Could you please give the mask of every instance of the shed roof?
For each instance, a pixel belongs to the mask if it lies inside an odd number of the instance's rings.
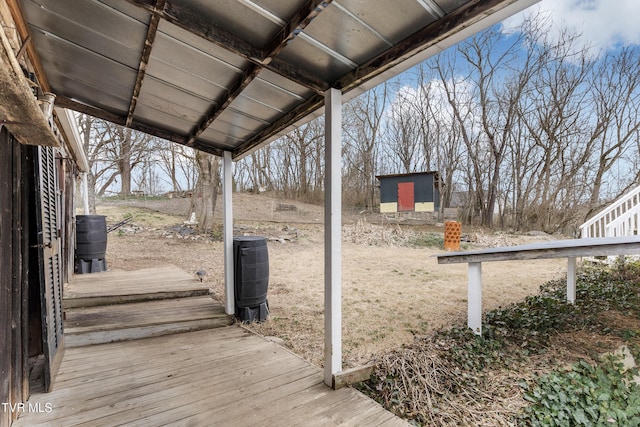
[[[538,0],[302,0],[8,0],[24,40],[29,34],[31,45],[28,50],[42,88],[56,94],[56,105],[78,111],[217,155],[229,150],[237,158],[289,131],[292,127],[321,114],[325,90],[338,87],[349,99],[481,29],[528,6]]]
[[[376,177],[378,180],[387,178],[406,177],[412,177],[426,175],[434,175],[438,178],[439,172],[437,171],[427,171],[423,172],[403,173],[396,174],[378,175]]]

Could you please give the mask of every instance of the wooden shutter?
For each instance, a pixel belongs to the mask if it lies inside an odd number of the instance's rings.
[[[38,219],[38,239],[40,270],[40,293],[42,305],[43,343],[44,354],[46,362],[44,379],[46,391],[51,391],[56,373],[64,351],[62,316],[62,286],[60,240],[59,231],[60,227],[59,204],[55,152],[55,148],[40,146],[38,150],[36,173],[36,200]]]

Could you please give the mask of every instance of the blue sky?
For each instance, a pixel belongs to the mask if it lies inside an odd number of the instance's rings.
[[[594,49],[594,54],[628,44],[640,44],[640,25],[638,21],[640,14],[640,0],[543,0],[525,11],[503,22],[503,26],[508,30],[518,26],[523,20],[525,14],[538,11],[548,14],[549,18],[552,23],[549,29],[551,34],[559,34],[563,26],[571,28],[582,34],[581,41]]]

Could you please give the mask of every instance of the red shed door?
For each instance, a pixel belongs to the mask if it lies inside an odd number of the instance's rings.
[[[403,182],[398,184],[398,211],[414,211],[415,207],[414,202],[414,182]]]

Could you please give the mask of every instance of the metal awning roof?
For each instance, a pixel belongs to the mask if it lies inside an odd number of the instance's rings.
[[[295,125],[321,114],[325,91],[330,88],[340,88],[347,98],[355,96],[479,30],[532,4],[535,0],[136,0],[9,0],[19,12],[18,20],[31,37],[30,56],[37,56],[38,78],[43,89],[56,94],[56,105],[78,111],[217,155],[229,150],[235,159],[278,137]]]

